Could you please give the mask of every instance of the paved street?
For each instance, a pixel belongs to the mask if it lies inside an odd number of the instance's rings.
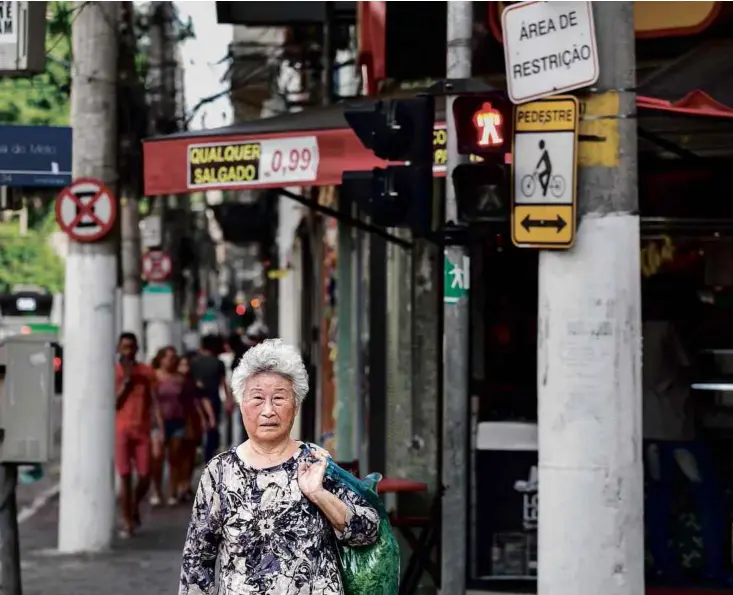
[[[61,397],[56,397],[53,409],[56,457],[45,466],[41,480],[28,484],[19,483],[17,490],[17,505],[19,513],[23,591],[24,595],[161,595],[176,594],[180,563],[180,555],[190,512],[190,504],[171,509],[144,510],[144,526],[134,540],[116,541],[113,552],[92,556],[60,556],[56,550],[58,521],[58,489],[60,476],[61,416]]]
[[[22,572],[25,595],[163,595],[176,593],[180,562],[180,555],[191,508],[186,505],[173,509],[144,510],[144,526],[135,538],[125,541],[116,541],[113,552],[92,556],[62,556],[56,552],[58,513],[58,498],[54,499],[20,525]]]

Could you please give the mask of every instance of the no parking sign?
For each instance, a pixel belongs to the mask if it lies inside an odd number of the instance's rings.
[[[101,181],[90,178],[80,178],[61,191],[57,197],[55,207],[56,219],[59,226],[72,240],[86,243],[99,241],[109,234],[115,223],[117,215],[117,206],[115,196]]]
[[[172,272],[172,262],[170,256],[165,252],[161,250],[150,250],[143,255],[142,266],[143,277],[149,282],[161,282],[167,280],[170,276]]]

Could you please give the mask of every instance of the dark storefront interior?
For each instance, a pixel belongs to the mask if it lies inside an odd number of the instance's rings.
[[[648,586],[730,588],[733,584],[733,462],[728,454],[733,448],[733,202],[730,197],[730,164],[715,160],[662,160],[656,158],[640,163],[640,206],[642,218],[641,262],[643,317],[643,380],[646,570]],[[472,255],[472,367],[473,423],[471,513],[469,584],[476,588],[533,590],[537,569],[536,536],[538,492],[536,468],[537,375],[537,252],[515,248],[510,242],[506,223],[484,224]]]

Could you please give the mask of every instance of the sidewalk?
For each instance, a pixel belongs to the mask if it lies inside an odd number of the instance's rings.
[[[24,595],[156,595],[173,595],[177,593],[182,548],[191,510],[190,505],[152,510],[143,509],[143,526],[135,537],[125,541],[116,540],[113,551],[104,554],[78,556],[60,555],[57,551],[58,499],[54,498],[20,525],[22,579]]]

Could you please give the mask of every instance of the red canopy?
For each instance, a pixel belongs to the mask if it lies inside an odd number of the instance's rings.
[[[186,193],[209,189],[259,189],[281,187],[339,185],[344,171],[365,171],[386,165],[364,148],[344,120],[341,106],[335,106],[260,120],[220,129],[181,133],[145,141],[143,145],[145,192],[148,196]],[[665,112],[682,116],[733,118],[733,109],[719,103],[704,93],[696,90],[675,103],[648,97],[637,97],[637,104],[641,112],[661,114]],[[445,176],[445,142],[436,131],[434,170],[436,176]],[[439,116],[441,122],[436,125],[436,130],[444,129],[444,117]]]

